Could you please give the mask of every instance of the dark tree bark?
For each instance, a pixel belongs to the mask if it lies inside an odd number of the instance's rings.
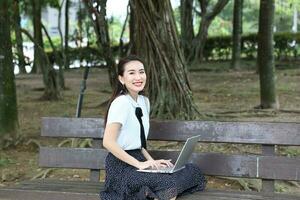
[[[92,20],[94,28],[97,38],[97,44],[100,50],[101,49],[102,49],[103,55],[107,65],[108,69],[109,78],[111,86],[114,87],[116,78],[117,77],[116,66],[112,53],[110,42],[109,34],[108,30],[108,26],[106,18],[106,4],[107,0],[96,0],[92,1],[88,0],[83,0],[84,4],[85,2],[86,7],[89,11],[89,15],[91,20]],[[94,16],[96,18],[93,18],[93,14]]]
[[[196,63],[201,62],[203,59],[203,51],[208,34],[208,29],[212,21],[223,9],[227,4],[230,0],[220,0],[215,4],[211,10],[212,11],[208,11],[208,7],[209,1],[207,0],[199,0],[200,7],[201,13],[200,12],[201,20],[199,30],[196,36],[192,42],[189,44],[191,44],[190,48],[191,52],[187,58],[187,60],[190,64],[191,62]]]
[[[44,64],[40,66],[41,68],[42,73],[43,77],[43,82],[45,87],[43,96],[39,99],[43,100],[58,100],[60,99],[60,95],[59,86],[57,80],[57,76],[55,71],[49,60],[49,59],[43,48],[39,46],[37,40],[36,42],[32,36],[31,36],[29,32],[24,29],[21,29],[22,33],[23,33],[34,43],[37,48],[37,49],[41,55],[43,60],[44,60]]]
[[[193,15],[193,4],[194,0],[181,0],[180,9],[180,15],[181,19],[180,23],[181,29],[181,34],[180,41],[181,39],[181,44],[184,54],[185,58],[187,58],[190,53],[190,46],[194,37]]]
[[[192,94],[185,68],[185,62],[183,54],[180,47],[177,32],[170,2],[168,1],[162,1],[150,0],[146,1],[134,0],[130,0],[132,11],[134,12],[135,20],[135,35],[134,39],[136,46],[135,53],[145,60],[145,66],[148,77],[148,89],[152,108],[151,115],[156,118],[175,119],[193,119],[197,117],[199,113],[193,101]]]
[[[56,61],[59,67],[58,77],[58,81],[60,89],[65,89],[65,85],[63,69],[63,59],[61,55],[56,49],[56,48],[53,42],[52,41],[50,36],[47,31],[46,27],[42,24],[42,28],[44,31],[47,37],[55,57],[55,61]]]
[[[44,47],[43,42],[42,32],[41,19],[41,1],[39,0],[31,0],[32,4],[33,19],[34,35],[34,39],[36,42],[36,44],[34,46],[34,64],[31,73],[36,73],[40,71],[42,70],[40,69],[44,63],[43,56],[40,51],[39,48],[43,48]]]
[[[129,18],[129,13],[130,13],[129,9],[130,7],[128,3],[126,17],[123,25],[119,41],[119,53],[120,57],[124,57],[125,56],[127,52],[126,53],[126,49],[124,49],[124,44],[123,37],[127,24],[127,22]]]
[[[61,17],[62,9],[64,2],[64,0],[62,0],[60,4],[59,3],[58,14],[58,30],[60,38],[60,46],[59,51],[60,49],[61,54],[57,53],[55,53],[57,56],[59,64],[59,84],[61,89],[65,89],[65,83],[64,79],[63,68],[67,68],[63,65],[67,64],[65,62],[65,53],[64,49],[63,36],[61,28]],[[47,35],[46,31],[45,32]]]
[[[65,0],[65,27],[64,44],[64,63],[65,69],[69,69],[69,48],[68,44],[69,38],[69,14],[70,0]]]
[[[17,49],[18,60],[19,68],[21,74],[25,74],[26,73],[26,69],[25,68],[26,64],[24,55],[23,50],[23,40],[22,35],[20,30],[21,26],[21,20],[19,8],[19,0],[14,0],[13,5],[13,11],[14,25],[14,29],[16,37]]]
[[[133,9],[131,4],[129,2],[130,9],[129,26],[129,35],[130,39],[129,43],[128,54],[130,53],[133,54],[137,54],[137,52],[135,52],[136,48],[135,41],[135,36],[136,38],[135,33],[135,12],[133,12]]]
[[[0,125],[0,148],[4,147],[4,140],[9,139],[13,139],[17,138],[18,118],[16,92],[15,80],[13,67],[12,46],[11,42],[10,31],[9,10],[9,4],[12,3],[10,0],[1,0],[0,3],[0,65]]]
[[[241,45],[242,27],[242,16],[243,4],[243,0],[234,0],[233,20],[233,29],[232,40],[233,44],[232,53],[232,68],[236,69],[239,68],[240,64],[241,54]]]
[[[258,51],[257,62],[259,70],[260,82],[261,108],[270,108],[279,109],[279,104],[278,99],[276,94],[275,79],[274,54],[274,49],[273,45],[274,37],[273,39],[274,17],[274,10],[275,5],[274,0],[261,0],[260,3],[259,24],[258,39]]]
[[[82,7],[82,5],[83,4],[79,3],[79,6],[77,14],[77,21],[78,29],[77,33],[78,33],[76,37],[76,44],[78,39],[79,41],[80,39],[80,43],[76,45],[79,45],[80,49],[82,47],[83,31],[83,21],[85,17],[85,13]]]

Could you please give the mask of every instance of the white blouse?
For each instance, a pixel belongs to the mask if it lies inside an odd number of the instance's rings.
[[[150,106],[149,99],[142,95],[138,95],[137,102],[128,94],[122,95],[116,98],[111,104],[108,113],[107,120],[107,124],[114,123],[119,123],[122,125],[117,139],[117,142],[123,150],[128,150],[139,149],[141,148],[140,133],[140,125],[138,120],[135,114],[136,107],[141,107],[143,114],[142,120],[144,128],[145,136],[147,139],[149,130],[149,116]]]

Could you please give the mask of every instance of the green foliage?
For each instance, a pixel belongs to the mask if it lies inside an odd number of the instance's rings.
[[[60,4],[60,1],[58,0],[48,0],[44,1],[45,3],[46,4],[47,4],[51,7],[55,8],[59,8]]]
[[[88,63],[95,65],[100,62],[104,60],[102,56],[102,54],[101,50],[98,50],[98,48],[92,47],[84,47],[80,48],[70,48],[69,51],[69,58],[71,62],[71,63],[76,60],[84,60]],[[51,62],[52,63],[56,62],[55,59],[54,53],[51,51],[50,50],[47,54]],[[57,52],[61,55],[63,54],[59,51]]]
[[[119,18],[116,18],[112,17],[108,20],[109,28],[109,33],[112,46],[113,45],[118,45],[120,37],[124,22],[121,22]],[[129,38],[129,30],[127,31],[125,31],[123,37],[130,39]],[[128,22],[126,28],[128,29]]]
[[[274,48],[275,58],[278,59],[296,58],[299,53],[299,48],[296,44],[300,44],[300,33],[281,32],[283,33],[274,33]],[[212,37],[209,37],[207,40],[204,51],[204,58],[207,60],[226,60],[231,59],[232,43],[231,36],[216,36]],[[242,36],[242,57],[248,59],[252,59],[256,57],[257,53],[257,34],[248,34]]]
[[[300,6],[300,0],[275,0],[275,8],[274,25],[278,32],[282,32],[291,31],[292,27],[293,19],[293,15],[294,9],[297,9],[299,14]],[[230,1],[217,17],[215,17],[210,26],[208,32],[209,36],[230,35],[232,34],[232,29],[233,5],[234,1]],[[256,33],[258,30],[259,12],[260,0],[248,0],[243,2],[243,33]],[[199,24],[201,20],[199,16],[195,14],[194,23],[194,28],[196,34],[199,28]],[[209,5],[208,10],[210,10],[212,6],[217,2],[215,1],[210,1]],[[195,1],[195,8],[200,12],[198,1]],[[175,17],[176,23],[180,21],[180,14],[179,17]],[[176,9],[175,10],[175,16],[177,16]]]
[[[61,42],[61,40],[59,36],[55,36],[57,37],[51,37],[51,39],[53,43],[53,44],[56,48],[60,48]],[[46,52],[51,51],[52,51],[52,48],[49,42],[49,40],[44,37],[44,48]]]

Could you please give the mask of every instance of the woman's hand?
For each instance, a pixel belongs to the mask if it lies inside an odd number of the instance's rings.
[[[172,167],[174,165],[171,162],[171,160],[167,160],[162,159],[158,160],[148,160],[143,162],[139,162],[139,165],[136,167],[141,170],[142,169],[150,168],[152,169],[156,169],[168,167]]]

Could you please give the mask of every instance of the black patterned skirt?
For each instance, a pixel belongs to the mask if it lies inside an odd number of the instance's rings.
[[[205,188],[206,180],[198,167],[192,164],[187,164],[185,168],[176,172],[171,174],[153,173],[148,173],[138,172],[136,168],[120,160],[110,153],[106,157],[105,165],[106,171],[105,186],[104,191],[100,191],[100,200],[140,200],[151,199],[168,200],[172,198],[197,191],[203,191]],[[131,150],[126,152],[141,162],[146,160],[140,150]]]

